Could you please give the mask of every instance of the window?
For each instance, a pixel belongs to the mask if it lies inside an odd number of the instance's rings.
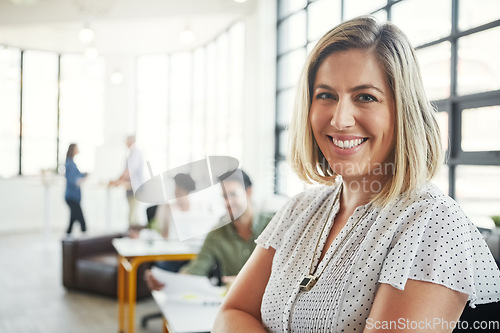
[[[244,96],[244,68],[245,60],[244,43],[245,27],[243,23],[239,23],[231,27],[229,31],[229,60],[229,86],[231,92],[229,96],[229,105],[227,145],[227,151],[241,162],[243,153],[243,135],[244,131],[243,120]]]
[[[80,152],[76,157],[79,168],[83,171],[93,170],[95,165],[96,147],[103,143],[103,126],[102,117],[104,110],[104,63],[101,58],[90,62],[83,55],[75,54],[61,55],[60,97],[59,124],[59,166],[64,165],[67,149],[70,143],[77,143]]]
[[[85,171],[93,171],[95,164],[95,154],[97,146],[101,144],[103,139],[102,117],[104,110],[104,63],[101,58],[88,62],[83,55],[73,54],[61,55],[51,52],[18,49],[0,46],[0,114],[2,118],[0,125],[0,152],[3,157],[0,167],[0,177],[11,177],[15,175],[38,175],[47,170],[57,170],[64,162],[68,145],[73,142],[79,144],[81,153],[77,156],[79,167]]]
[[[287,130],[292,110],[295,88],[305,57],[320,36],[339,22],[356,16],[371,14],[382,22],[388,18],[405,32],[416,49],[426,93],[438,110],[437,118],[441,129],[443,146],[447,151],[447,163],[433,181],[444,191],[458,200],[468,215],[478,224],[492,215],[500,215],[500,197],[498,193],[500,186],[500,140],[497,133],[500,126],[500,64],[495,55],[500,54],[500,44],[492,42],[500,39],[500,2],[495,0],[402,0],[398,1],[386,0],[363,1],[359,0],[318,0],[314,1],[280,0],[278,6],[278,39],[276,99],[276,129],[275,192],[290,196],[302,190],[286,161]],[[306,41],[302,36],[307,33]],[[291,35],[297,38],[291,41]],[[295,23],[291,28],[292,19]]]
[[[451,65],[451,47],[450,42],[447,41],[428,47],[417,50],[417,55],[424,85],[427,96],[430,100],[436,100],[449,98],[451,86],[451,77],[450,73]]]
[[[205,45],[192,50],[169,54],[140,56],[137,62],[138,84],[137,82],[138,102],[137,139],[146,152],[155,151],[154,155],[148,154],[154,174],[203,158],[208,155],[229,155],[241,160],[243,145],[243,129],[244,37],[245,31],[243,23],[237,23]]]
[[[192,117],[192,100],[191,96],[196,93],[191,87],[192,83],[192,58],[190,52],[183,52],[170,55],[171,74],[170,99],[168,117],[167,133],[168,137],[167,141],[168,145],[167,163],[168,169],[191,162],[190,145],[191,138],[190,134]]]
[[[457,77],[457,95],[463,95],[496,90],[500,89],[500,63],[497,58],[491,55],[500,54],[500,43],[492,43],[491,40],[498,40],[500,33],[500,26],[465,36],[458,39],[458,54]]]
[[[191,150],[194,161],[202,157],[205,153],[205,138],[206,128],[204,125],[206,120],[205,116],[207,92],[206,81],[206,50],[203,48],[199,48],[193,52],[193,92],[197,92],[192,94],[192,123],[193,129],[191,139]]]
[[[21,80],[21,54],[20,50],[11,48],[0,48],[0,149],[0,154],[2,157],[2,163],[0,163],[0,177],[10,177],[19,173],[20,125],[20,102]]]
[[[34,51],[25,51],[23,59],[23,83],[22,87],[23,91],[22,126],[22,173],[26,175],[35,175],[40,174],[42,170],[47,169],[55,170],[57,166],[57,138],[58,134],[57,130],[58,90],[58,64],[59,60],[58,55],[54,53]]]
[[[138,58],[137,63],[137,126],[136,135],[142,144],[142,148],[145,149],[145,158],[150,164],[155,175],[164,171],[167,167],[167,157],[166,159],[168,130],[167,129],[168,91],[169,87],[168,82],[169,73],[168,58],[166,55],[146,55]]]

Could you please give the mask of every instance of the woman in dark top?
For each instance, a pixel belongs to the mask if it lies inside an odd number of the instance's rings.
[[[71,235],[72,228],[75,221],[79,221],[82,233],[86,231],[86,224],[80,204],[81,198],[81,194],[80,185],[87,175],[86,173],[81,173],[76,165],[74,161],[74,156],[79,152],[77,144],[70,144],[67,152],[65,166],[65,175],[67,183],[65,194],[65,200],[70,209],[70,222],[66,233]]]

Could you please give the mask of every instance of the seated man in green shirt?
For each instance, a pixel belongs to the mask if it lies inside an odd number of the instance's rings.
[[[239,169],[241,173],[235,172],[228,176],[224,175],[220,177],[224,182],[224,198],[229,213],[221,218],[223,226],[208,233],[203,245],[196,259],[191,261],[180,269],[180,273],[198,275],[209,276],[215,265],[218,264],[222,277],[222,282],[227,283],[233,280],[250,256],[256,245],[254,241],[261,233],[273,216],[273,214],[258,214],[254,211],[252,203],[252,182],[246,173]],[[156,280],[148,269],[144,275],[150,289],[159,290],[163,288],[163,284]],[[236,217],[233,222],[229,223],[234,215]]]

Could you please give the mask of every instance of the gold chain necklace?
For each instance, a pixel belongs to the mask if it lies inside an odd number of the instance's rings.
[[[331,260],[342,246],[352,232],[359,223],[360,221],[364,219],[370,210],[371,204],[367,208],[361,217],[356,221],[343,238],[340,243],[335,249],[334,253],[330,257],[319,274],[313,274],[313,266],[320,241],[322,237],[323,233],[330,218],[331,213],[335,204],[339,199],[340,195],[342,191],[343,185],[341,184],[333,203],[330,209],[326,220],[324,224],[317,242],[311,262],[309,273],[301,282],[299,286],[301,291],[308,291],[312,289],[319,279],[328,265]],[[318,265],[319,266],[321,262],[319,262]]]

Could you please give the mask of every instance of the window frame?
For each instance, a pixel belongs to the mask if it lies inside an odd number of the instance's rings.
[[[449,98],[430,101],[439,111],[448,113],[448,125],[449,145],[446,155],[446,163],[449,167],[448,180],[448,193],[452,198],[456,198],[456,168],[461,165],[479,165],[500,166],[500,151],[463,152],[461,148],[461,118],[463,109],[493,106],[500,106],[500,90],[496,90],[465,95],[457,95],[457,80],[458,46],[460,38],[498,27],[500,26],[500,19],[489,22],[463,31],[459,31],[459,0],[451,0],[451,30],[449,35],[417,46],[414,50],[420,50],[448,41],[451,47],[450,90]],[[274,193],[282,195],[289,195],[289,193],[284,193],[279,190],[280,176],[278,166],[281,162],[286,161],[286,157],[280,151],[282,133],[287,130],[287,125],[279,123],[277,119],[282,119],[279,108],[278,99],[281,92],[293,87],[280,88],[279,75],[279,70],[277,65],[276,74],[276,103],[275,107],[276,119],[275,128]],[[280,5],[288,0],[277,0],[277,21],[276,26],[277,32],[283,21],[302,10],[306,11],[306,22],[304,28],[307,36],[306,44],[279,54],[279,36],[276,45],[277,55],[276,63],[287,54],[301,48],[306,48],[309,43],[314,42],[308,39],[308,7],[317,0],[308,0],[305,7],[295,10],[280,18]],[[386,11],[388,21],[392,21],[392,7],[405,0],[388,0],[385,5],[367,14],[375,14],[380,11]],[[346,0],[341,0],[340,4],[341,16],[341,21],[344,22],[344,4]]]

